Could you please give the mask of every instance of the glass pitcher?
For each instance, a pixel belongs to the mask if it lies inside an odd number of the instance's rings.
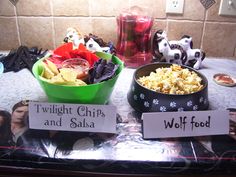
[[[134,6],[124,11],[117,17],[117,32],[118,38],[116,47],[117,49],[117,56],[125,62],[125,66],[132,68],[136,68],[140,66],[151,62],[152,58],[151,49],[151,29],[153,25],[153,19],[150,9],[144,8],[138,6]]]

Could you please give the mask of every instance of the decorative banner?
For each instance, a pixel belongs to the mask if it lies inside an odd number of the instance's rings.
[[[15,7],[16,5],[18,1],[19,0],[9,0]]]
[[[210,8],[214,3],[215,5],[215,0],[200,0],[200,1],[204,7],[206,9]]]
[[[112,133],[116,133],[116,107],[108,105],[97,105],[75,104],[51,103],[34,102],[30,102],[29,107],[29,128],[33,129],[50,130],[72,131],[83,132],[95,132]]]
[[[229,134],[229,113],[228,109],[223,111],[199,111],[177,112],[171,112],[149,113],[143,113],[142,117],[143,123],[143,135],[144,139],[160,138],[175,137],[186,137],[199,136],[212,135]]]

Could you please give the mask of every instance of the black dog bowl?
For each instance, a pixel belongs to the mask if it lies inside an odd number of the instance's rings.
[[[142,66],[135,71],[131,85],[127,96],[129,104],[136,110],[140,112],[160,112],[183,111],[188,111],[207,110],[209,105],[208,96],[208,82],[205,76],[199,72],[189,67],[185,66],[180,66],[183,68],[187,68],[191,71],[196,72],[198,76],[202,78],[201,84],[203,84],[203,88],[196,92],[189,94],[180,95],[174,94],[167,94],[156,92],[145,87],[138,83],[138,79],[143,76],[148,76],[152,72],[153,72],[158,68],[169,67],[173,64],[167,63],[153,63]]]

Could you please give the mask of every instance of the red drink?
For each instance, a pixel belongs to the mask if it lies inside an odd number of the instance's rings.
[[[151,49],[151,30],[153,23],[153,19],[152,17],[143,15],[144,11],[140,8],[136,6],[131,8],[130,11],[122,13],[121,15],[117,17],[117,23],[118,27],[117,32],[118,32],[117,53],[118,57],[122,59],[127,67],[136,68],[139,66],[146,64],[151,62],[152,58]]]

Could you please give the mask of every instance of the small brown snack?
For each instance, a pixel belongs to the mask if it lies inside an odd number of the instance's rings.
[[[217,73],[219,74],[215,74],[213,77],[213,79],[217,84],[225,86],[235,86],[236,84],[236,79],[227,74],[221,73]]]

